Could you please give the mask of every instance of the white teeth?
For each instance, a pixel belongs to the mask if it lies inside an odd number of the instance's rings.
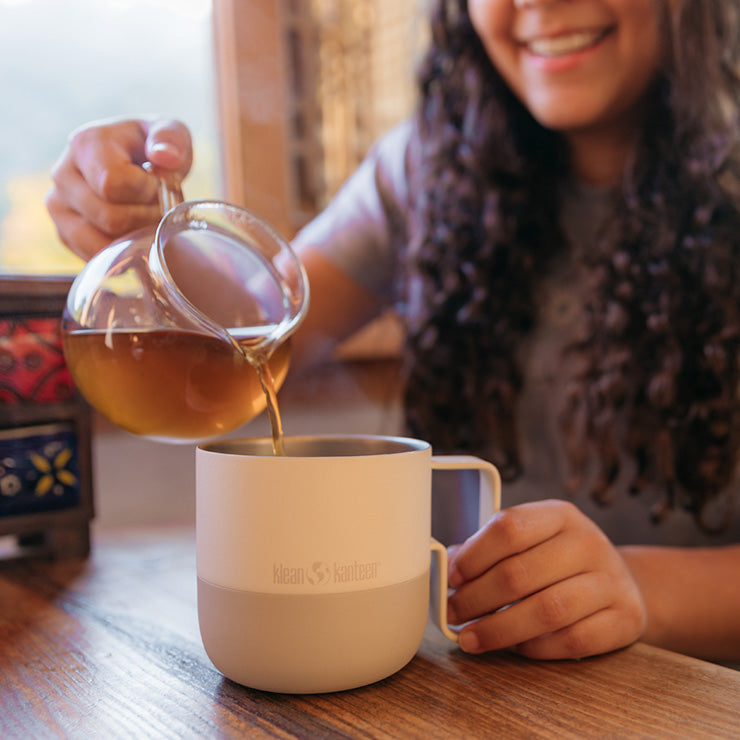
[[[536,39],[531,41],[527,44],[530,51],[535,55],[548,57],[556,57],[584,49],[592,45],[603,35],[603,31],[582,31],[556,37]]]

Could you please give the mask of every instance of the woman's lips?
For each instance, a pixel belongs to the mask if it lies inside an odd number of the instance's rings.
[[[597,30],[582,30],[560,34],[555,36],[535,38],[523,43],[528,51],[535,56],[547,58],[557,58],[588,49],[596,45],[612,31],[611,27]]]

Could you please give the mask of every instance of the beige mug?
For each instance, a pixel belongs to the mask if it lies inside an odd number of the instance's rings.
[[[196,454],[196,537],[199,623],[204,646],[213,664],[229,679],[252,688],[283,693],[317,693],[351,689],[383,679],[404,667],[419,649],[427,621],[430,593],[430,550],[435,559],[433,592],[439,627],[451,641],[458,637],[446,622],[447,562],[446,548],[431,537],[431,482],[433,469],[478,469],[482,501],[488,501],[491,514],[500,507],[500,477],[494,465],[471,456],[433,456],[428,442],[400,437],[347,435],[286,437],[286,455],[274,456],[270,437],[228,440],[199,445]]]

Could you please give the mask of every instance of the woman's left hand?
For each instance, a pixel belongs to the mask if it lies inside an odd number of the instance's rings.
[[[631,644],[643,634],[646,626],[646,611],[641,593],[622,557],[601,530],[572,504],[557,499],[513,506],[496,513],[489,522],[463,544],[450,548],[449,577],[451,587],[455,589],[448,602],[450,624],[466,624],[460,632],[460,648],[471,653],[507,648],[532,658],[545,659],[578,658],[610,651]]]

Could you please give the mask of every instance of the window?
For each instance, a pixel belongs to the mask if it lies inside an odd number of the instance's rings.
[[[374,139],[411,112],[415,101],[415,69],[428,31],[423,19],[427,0],[213,0],[220,116],[223,136],[223,165],[227,199],[255,210],[289,238],[327,203],[347,176],[356,168]],[[348,358],[396,356],[403,335],[392,311],[358,333],[344,345],[339,355]]]
[[[0,272],[65,274],[77,272],[81,263],[60,244],[44,205],[50,171],[73,129],[92,120],[110,117],[161,114],[179,118],[188,124],[194,136],[195,166],[185,185],[186,197],[223,197],[254,209],[289,237],[323,206],[364,155],[372,140],[408,113],[414,102],[414,70],[426,26],[420,22],[422,0],[64,0],[0,0],[0,93],[7,109],[0,123]]]
[[[50,183],[49,173],[73,129],[91,120],[110,117],[160,114],[181,118],[193,132],[196,161],[186,185],[186,197],[220,197],[219,136],[217,132],[210,0],[4,0],[0,0],[0,96],[4,102],[4,113],[0,120],[0,273],[75,273],[81,264],[60,243],[43,204]]]
[[[427,27],[421,22],[423,0],[283,0],[214,0],[214,19],[219,63],[218,74],[220,107],[225,149],[224,169],[228,198],[260,213],[289,237],[319,210],[358,164],[375,138],[409,113],[415,100],[414,72]]]

